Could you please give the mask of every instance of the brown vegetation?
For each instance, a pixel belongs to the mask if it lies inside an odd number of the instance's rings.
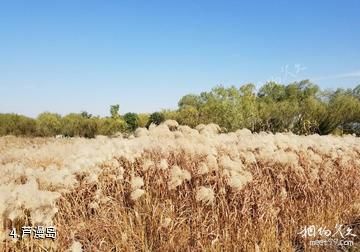
[[[157,127],[142,130],[138,137],[129,139],[100,137],[96,139],[48,139],[46,144],[42,140],[10,137],[0,139],[0,208],[2,216],[2,249],[7,251],[68,251],[122,251],[312,251],[308,241],[298,234],[303,226],[314,225],[332,228],[338,223],[350,226],[356,235],[352,249],[359,248],[360,228],[360,139],[352,136],[299,136],[291,134],[252,133],[247,130],[239,130],[234,133],[220,134],[217,125],[202,126],[195,130],[185,126],[172,125],[171,130],[165,123]],[[8,236],[9,228],[27,225],[33,226],[40,223],[39,213],[47,217],[44,221],[53,222],[59,232],[56,241],[40,241],[25,238],[14,243]]]

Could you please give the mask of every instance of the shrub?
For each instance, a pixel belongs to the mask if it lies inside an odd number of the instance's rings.
[[[126,129],[126,125],[125,121],[119,118],[117,119],[115,119],[108,117],[104,118],[102,118],[98,119],[98,134],[103,135],[111,136],[118,132],[122,132]]]
[[[66,136],[72,137],[77,136],[89,138],[94,138],[97,133],[98,125],[95,118],[86,118],[84,117],[80,114],[71,113],[63,118],[62,123],[62,134]]]
[[[130,131],[135,131],[136,127],[137,129],[139,125],[139,118],[137,114],[133,113],[126,113],[123,118],[124,118],[125,121],[127,125],[127,129]]]
[[[148,122],[150,117],[149,114],[144,113],[140,113],[139,115],[138,113],[138,126],[141,127],[146,127],[147,123]]]
[[[165,122],[165,117],[163,113],[157,112],[155,112],[151,114],[149,120],[147,124],[147,127],[149,127],[151,123],[153,123],[157,125],[161,124],[164,120]]]
[[[50,136],[55,136],[61,133],[61,125],[62,127],[61,120],[62,120],[60,115],[52,113],[46,112],[41,114],[37,117],[37,135],[49,137]]]
[[[0,114],[0,135],[5,135],[26,136],[34,136],[36,132],[36,121],[33,119],[25,116],[14,114]]]

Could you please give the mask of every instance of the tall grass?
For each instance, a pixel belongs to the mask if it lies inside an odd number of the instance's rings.
[[[98,138],[94,140],[76,139],[56,139],[44,144],[23,145],[19,139],[12,140],[19,143],[11,146],[9,138],[0,138],[0,145],[6,146],[0,157],[0,184],[3,188],[0,199],[2,213],[3,235],[13,226],[34,225],[33,218],[40,211],[46,209],[57,209],[51,217],[58,231],[58,238],[54,241],[38,241],[30,239],[14,242],[3,238],[2,246],[5,251],[39,251],[43,248],[53,251],[65,251],[71,247],[75,251],[275,251],[316,251],[309,244],[309,240],[298,234],[304,226],[313,225],[332,228],[337,224],[343,224],[352,228],[355,235],[353,250],[359,249],[360,223],[360,139],[352,136],[299,136],[291,134],[252,134],[246,130],[240,130],[235,133],[221,134],[215,125],[202,126],[195,130],[188,127],[171,124],[171,131],[166,123],[154,128],[139,130],[138,137],[130,139]],[[33,193],[39,195],[46,193],[54,196],[53,203],[39,200],[34,196],[31,202],[10,193],[18,188],[30,183],[33,177],[39,186]],[[17,212],[16,216],[8,214],[10,209]],[[57,173],[62,179],[52,179]],[[342,248],[328,247],[326,249],[333,250]]]

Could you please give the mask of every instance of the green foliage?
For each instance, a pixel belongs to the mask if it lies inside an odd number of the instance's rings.
[[[60,115],[52,113],[46,112],[41,114],[37,117],[37,135],[45,137],[55,136],[61,133],[62,123],[62,119]]]
[[[233,130],[244,127],[254,128],[257,113],[256,102],[256,97],[254,93],[255,88],[253,84],[248,84],[238,89],[233,86],[229,88],[225,88],[222,86],[218,86],[214,88],[209,92],[203,92],[199,95],[201,96],[189,95],[181,99],[179,103],[178,118],[179,123],[194,126],[201,123],[207,124],[208,123],[216,123],[229,130]]]
[[[198,125],[199,123],[199,112],[196,108],[191,106],[187,106],[187,107],[182,108],[178,111],[176,119],[182,125],[187,125],[191,127],[194,127]]]
[[[138,113],[138,123],[139,127],[146,127],[146,126],[148,122],[150,117],[149,114],[144,113],[140,113],[139,115]]]
[[[111,118],[116,119],[120,117],[119,111],[120,107],[118,104],[116,105],[112,105],[110,106],[110,110]]]
[[[284,99],[286,95],[286,91],[285,86],[274,82],[269,82],[260,88],[260,89],[258,93],[258,97],[263,99],[264,101],[271,102],[278,102],[284,100]]]
[[[92,117],[92,114],[87,113],[89,112],[83,111],[80,113],[82,117],[89,119]]]
[[[360,100],[360,84],[358,85],[354,88],[352,92],[353,96]]]
[[[360,123],[360,102],[358,98],[353,96],[351,91],[343,90],[338,90],[331,94],[330,95],[328,105],[319,125],[320,131],[324,134],[328,134],[332,132],[339,127],[341,127],[344,125],[354,123]]]
[[[165,121],[165,117],[163,113],[159,112],[155,112],[150,115],[149,120],[146,127],[149,127],[151,123],[153,123],[157,125],[158,125],[164,121]]]
[[[127,125],[127,129],[130,131],[135,131],[135,129],[139,127],[139,118],[137,114],[135,113],[126,113],[123,117]]]
[[[62,134],[69,137],[79,136],[80,137],[93,138],[95,137],[98,130],[98,125],[95,118],[87,118],[80,114],[71,113],[63,117],[62,124]]]
[[[182,108],[189,106],[196,108],[199,108],[201,104],[200,99],[200,98],[195,95],[191,94],[190,95],[186,95],[180,99],[179,103],[178,101],[178,105],[181,109]]]
[[[176,120],[176,122],[178,118],[178,114],[176,110],[164,109],[160,112],[164,115],[165,120]]]
[[[343,125],[342,125],[341,129],[343,133],[350,134],[355,134],[356,136],[360,136],[360,123],[358,122],[354,122],[356,123],[347,123]]]
[[[36,133],[36,121],[33,119],[25,116],[14,114],[0,114],[0,135],[5,135],[26,136],[34,136]]]
[[[98,119],[98,134],[103,135],[111,136],[119,132],[124,132],[126,128],[126,122],[120,118],[116,119],[111,118],[107,117],[108,118],[104,118]]]
[[[315,85],[308,80],[304,80],[284,85],[273,82],[269,82],[262,86],[256,94],[254,84],[247,84],[237,88],[233,86],[228,88],[220,86],[214,88],[209,92],[204,92],[199,95],[185,95],[179,102],[179,108],[177,111],[177,119],[179,123],[188,125],[193,127],[201,123],[216,123],[225,128],[231,131],[241,128],[248,128],[255,132],[264,131],[278,132],[289,131],[300,134],[310,134],[315,133],[328,134],[339,128],[346,128],[346,132],[354,132],[357,127],[348,125],[358,125],[360,121],[360,85],[352,90],[345,90],[339,89],[334,92],[330,91],[326,92],[322,91]]]

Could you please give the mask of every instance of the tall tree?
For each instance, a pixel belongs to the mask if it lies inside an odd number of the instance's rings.
[[[115,119],[120,117],[119,111],[120,107],[119,104],[115,104],[117,105],[111,105],[110,109],[110,113],[112,118]]]

